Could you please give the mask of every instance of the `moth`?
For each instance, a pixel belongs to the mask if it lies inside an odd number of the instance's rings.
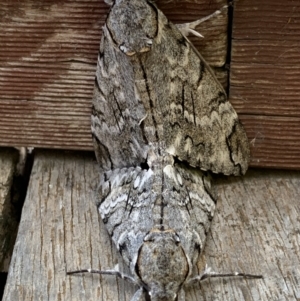
[[[250,155],[247,137],[234,109],[228,101],[225,92],[208,65],[186,37],[189,32],[195,33],[192,24],[176,26],[149,0],[106,0],[111,7],[104,26],[99,52],[94,91],[92,115],[92,132],[96,156],[101,169],[98,209],[109,234],[133,275],[124,275],[117,270],[98,271],[94,270],[73,271],[67,274],[86,272],[117,275],[136,284],[139,288],[131,301],[151,300],[156,301],[184,300],[184,288],[208,277],[228,275],[212,273],[208,268],[201,275],[194,275],[195,266],[202,251],[215,209],[216,199],[207,171],[229,175],[241,175],[246,172]]]

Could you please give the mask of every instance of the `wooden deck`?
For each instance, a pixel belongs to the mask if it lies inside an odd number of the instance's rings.
[[[109,276],[67,276],[65,271],[83,268],[110,269],[118,263],[122,271],[124,266],[104,227],[94,204],[97,197],[98,169],[92,153],[82,153],[41,151],[36,154],[13,255],[3,301],[72,300],[129,301],[136,288],[122,280]],[[220,177],[215,180],[218,190],[218,204],[211,231],[208,237],[203,257],[199,263],[199,272],[206,263],[216,271],[237,271],[262,274],[265,278],[261,280],[233,279],[220,279],[208,280],[187,291],[187,301],[215,300],[264,301],[300,301],[300,242],[299,217],[300,171],[280,171],[250,170],[244,178]]]

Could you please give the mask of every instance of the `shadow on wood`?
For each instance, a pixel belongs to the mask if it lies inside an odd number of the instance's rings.
[[[11,194],[18,157],[18,152],[14,149],[0,149],[0,272],[7,273],[13,250],[14,244],[16,238],[18,226],[18,222],[14,206],[13,207]],[[2,275],[1,279],[6,278]],[[1,300],[1,294],[0,297]]]

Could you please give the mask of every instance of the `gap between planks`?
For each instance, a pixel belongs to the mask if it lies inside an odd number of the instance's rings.
[[[11,193],[13,185],[14,176],[15,174],[18,157],[18,152],[15,150],[2,148],[0,151],[0,272],[7,273],[9,266],[16,236],[17,232],[18,223],[16,213],[12,203]]]

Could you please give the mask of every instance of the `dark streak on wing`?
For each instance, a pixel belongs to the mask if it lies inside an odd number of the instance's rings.
[[[98,78],[97,79],[97,75],[96,73],[95,79],[95,83],[94,88],[95,86],[97,90],[104,98],[104,94],[99,85]]]
[[[118,223],[114,224],[114,226],[111,232],[112,233],[109,233],[112,238],[114,235],[114,231],[122,224],[122,220]],[[110,217],[108,217],[107,219],[108,221]],[[104,223],[106,224],[105,221]]]
[[[120,132],[122,131],[120,126],[119,123],[116,112],[115,111],[113,107],[112,106],[112,111],[115,119]]]
[[[123,118],[124,122],[125,122],[122,111],[119,104],[117,99],[113,93],[114,97],[114,99],[117,105],[118,109],[120,113],[120,116]]]
[[[210,114],[214,111],[216,111],[219,115],[219,106],[221,103],[225,103],[229,101],[228,100],[227,97],[225,93],[220,91],[218,94],[218,96],[210,100],[209,105],[210,109],[208,113],[209,114]]]
[[[187,44],[187,41],[185,37],[183,36],[179,39],[177,39],[177,41],[181,49],[181,46],[185,46],[186,48]]]
[[[157,123],[155,117],[154,106],[153,101],[151,97],[151,92],[149,86],[147,75],[146,70],[145,72],[145,67],[143,65],[141,61],[140,60],[140,65],[143,72],[143,77],[145,81],[146,88],[149,100],[150,107],[151,111],[151,115],[154,127],[155,127],[155,135],[157,142],[159,142],[159,138],[157,130]],[[158,151],[160,155],[160,150],[158,150]]]
[[[98,162],[101,162],[103,157],[109,160],[110,164],[110,169],[114,169],[114,167],[112,159],[110,155],[110,153],[107,147],[103,144],[101,142],[92,132],[92,136],[95,142],[94,144],[95,152],[97,159]],[[100,157],[98,158],[99,155],[101,155],[101,159]]]
[[[143,119],[140,123],[140,127],[142,134],[143,139],[146,145],[150,144],[149,143],[149,142],[146,135],[145,130],[145,123]]]
[[[102,111],[97,111],[94,105],[92,105],[91,111],[91,115],[94,116],[96,116],[100,119],[99,117],[102,116],[102,119],[104,115]]]
[[[186,136],[185,134],[184,141],[187,141],[189,138],[191,141],[193,146],[198,147],[201,145],[204,147],[205,147],[205,143],[201,142],[200,142],[196,144],[194,142],[193,137],[187,134]],[[186,162],[188,161],[184,161],[188,164],[186,165],[189,166],[191,165]]]
[[[226,143],[229,151],[230,159],[233,164],[239,168],[239,173],[237,174],[241,175],[242,173],[242,167],[240,163],[235,163],[235,162],[232,156],[233,155],[233,151],[230,144],[231,136],[235,133],[237,125],[240,124],[238,120],[237,120],[232,128],[232,130],[228,137],[226,139]]]
[[[198,79],[197,84],[197,86],[198,88],[203,77],[203,74],[205,66],[202,60],[200,60],[200,70]]]
[[[204,180],[205,176],[205,175],[203,172],[202,179],[203,186],[205,190],[205,191],[210,197],[215,204],[217,203],[217,201],[216,197],[211,191],[205,184],[205,178]]]
[[[191,198],[187,187],[185,187],[186,189],[187,195],[189,200],[190,206],[191,204],[191,209],[193,209],[192,199]]]
[[[107,29],[109,33],[110,37],[117,48],[119,48],[119,46],[117,42],[114,38],[112,33],[109,27],[107,22],[106,21],[105,26]]]
[[[125,207],[125,211],[127,211],[127,206],[128,208],[130,196],[132,187],[130,185],[130,188],[128,192],[126,203]],[[129,216],[132,211],[132,209],[133,205],[131,203],[131,206]]]
[[[193,109],[193,114],[194,124],[196,127],[196,117],[195,106],[194,102],[193,93],[191,92],[192,105]]]
[[[153,4],[151,1],[147,1],[147,4],[152,8],[155,13],[156,19],[156,29],[154,37],[148,37],[153,39],[157,36],[158,32],[158,23],[159,25],[158,18],[158,12],[156,6],[154,5]]]
[[[100,59],[104,56],[104,52],[100,49],[98,51],[98,60],[100,57]]]
[[[160,203],[161,208],[160,223],[162,226],[164,223],[163,219],[164,217],[164,208],[168,202],[168,200],[165,202],[167,203],[165,203],[163,195],[163,193],[165,186],[164,188],[165,182],[165,180],[164,175],[165,177],[163,170],[163,168],[161,168],[162,181],[161,186],[161,205]]]
[[[182,112],[182,116],[184,120],[185,105],[185,85],[183,85],[182,88],[181,96],[182,102],[181,100]]]

